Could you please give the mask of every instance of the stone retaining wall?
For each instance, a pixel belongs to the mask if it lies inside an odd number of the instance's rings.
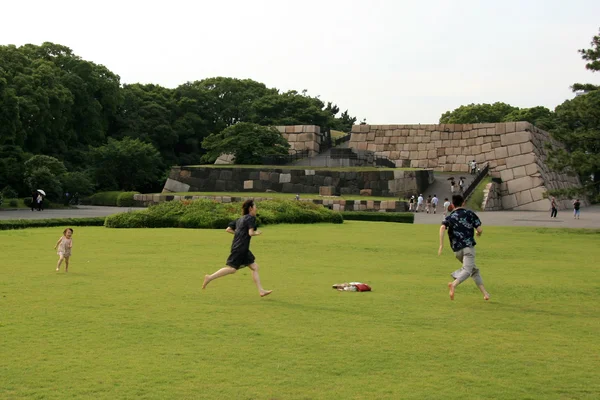
[[[550,171],[546,164],[548,155],[544,145],[549,142],[556,146],[562,146],[552,139],[549,133],[539,129],[527,122],[509,122],[492,124],[390,125],[353,125],[350,147],[359,150],[369,150],[386,157],[400,165],[410,159],[410,167],[431,168],[437,171],[458,172],[468,172],[468,162],[474,159],[480,165],[489,163],[491,176],[503,179],[500,188],[503,209],[522,210],[548,210],[550,205],[549,200],[543,196],[548,190],[579,187],[580,183],[578,178]],[[558,205],[562,209],[570,207],[569,201],[563,201]]]
[[[354,200],[333,199],[300,199],[300,201],[307,201],[322,205],[336,211],[367,211],[390,212],[403,212],[408,211],[408,203],[403,201]],[[170,201],[192,200],[207,199],[216,201],[220,203],[229,203],[242,202],[248,199],[253,199],[258,202],[272,199],[267,197],[242,197],[220,196],[208,196],[155,194],[135,194],[134,199],[137,206],[147,206],[163,202]],[[290,196],[290,200],[294,198]]]
[[[423,170],[413,171],[391,170],[344,171],[316,170],[312,169],[260,168],[238,168],[240,167],[215,168],[197,166],[173,167],[162,193],[177,192],[264,192],[269,190],[286,193],[319,193],[320,187],[325,186],[330,186],[335,188],[336,195],[360,194],[361,190],[368,189],[373,196],[383,196],[406,197],[423,192],[434,179],[432,171]]]
[[[323,143],[323,136],[320,131],[320,127],[312,125],[295,125],[293,126],[277,126],[275,127],[290,144],[290,154],[296,153],[304,150],[308,150],[311,157],[316,156],[320,151],[321,144]]]

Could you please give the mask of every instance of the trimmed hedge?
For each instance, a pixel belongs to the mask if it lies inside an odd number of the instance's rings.
[[[105,222],[105,217],[92,217],[90,218],[77,218],[43,219],[35,219],[27,220],[23,219],[15,220],[0,220],[0,230],[20,229],[41,227],[72,226],[103,226]]]
[[[371,212],[349,211],[339,212],[343,216],[344,220],[374,221],[386,222],[409,223],[414,223],[414,213],[406,212]]]
[[[107,192],[98,192],[86,199],[86,203],[93,205],[104,206],[117,206],[118,199],[120,195],[128,192],[116,191],[109,191]]]
[[[145,210],[118,214],[107,217],[105,226],[112,228],[160,228],[171,227],[205,229],[225,229],[230,222],[241,216],[241,203],[219,203],[212,200],[185,200],[165,202],[152,206]],[[286,223],[343,223],[343,217],[339,214],[314,203],[284,200],[257,201],[258,211],[257,221],[259,225]]]
[[[121,192],[117,198],[117,202],[116,205],[120,207],[131,207],[135,205],[134,195],[139,193],[140,192],[133,191],[131,192]]]

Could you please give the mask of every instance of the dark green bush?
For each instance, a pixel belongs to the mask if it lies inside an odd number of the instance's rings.
[[[86,204],[96,205],[103,206],[117,206],[117,202],[120,195],[126,192],[116,191],[110,191],[106,192],[100,192],[93,195],[86,199]]]
[[[18,193],[9,185],[3,188],[1,193],[0,194],[2,196],[6,199],[11,199],[16,198],[18,197]]]
[[[140,193],[138,192],[132,191],[134,192],[121,192],[117,198],[117,202],[116,205],[120,207],[131,207],[135,205],[134,195]]]
[[[15,200],[14,198],[9,200],[9,206],[12,207],[16,207],[18,206],[18,202],[16,198]]]
[[[0,230],[22,229],[40,227],[54,227],[61,226],[59,227],[78,226],[104,226],[105,217],[94,217],[92,218],[73,218],[51,219],[26,220],[22,219],[18,220],[0,220]]]
[[[224,229],[230,221],[237,219],[241,216],[241,203],[220,203],[210,200],[198,200],[192,201],[184,200],[178,201],[165,202],[150,207],[146,210],[119,214],[107,217],[105,226],[115,228],[153,228],[172,227],[209,229],[213,228]],[[317,223],[321,222],[336,223],[343,223],[343,217],[339,214],[314,203],[283,200],[274,200],[258,202],[258,216],[257,221],[259,225],[286,223]]]
[[[349,211],[339,212],[343,216],[344,220],[374,221],[388,222],[407,223],[414,223],[414,213],[392,212],[369,212]]]

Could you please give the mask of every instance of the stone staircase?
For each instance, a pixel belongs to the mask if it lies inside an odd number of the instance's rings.
[[[432,198],[435,193],[442,204],[445,198],[451,199],[452,195],[448,178],[454,177],[456,182],[455,189],[455,194],[458,194],[458,183],[460,176],[465,177],[464,189],[466,189],[470,184],[475,179],[477,175],[473,175],[466,173],[434,172],[435,181],[431,184],[423,194],[425,200],[430,194]],[[416,197],[418,194],[415,194]]]

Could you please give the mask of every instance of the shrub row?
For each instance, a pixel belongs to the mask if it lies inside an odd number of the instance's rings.
[[[74,218],[40,219],[24,220],[26,219],[14,220],[4,220],[0,221],[0,230],[22,229],[40,227],[54,227],[59,226],[63,227],[74,226],[104,226],[105,217],[93,217],[91,218]]]
[[[373,221],[391,222],[404,223],[414,223],[414,213],[405,212],[371,212],[349,211],[339,212],[343,217],[346,220]]]
[[[219,203],[212,200],[184,200],[178,201],[164,202],[150,207],[146,210],[118,214],[107,217],[105,226],[113,228],[160,228],[169,227],[192,228],[215,228],[224,229],[230,221],[237,219],[241,216],[241,203]],[[285,200],[271,200],[258,202],[258,225],[286,223],[343,223],[343,217],[339,214],[314,203]]]
[[[100,192],[95,194],[84,200],[84,203],[93,205],[106,206],[111,206],[130,207],[134,205],[134,201],[133,196],[140,192],[132,192],[112,191],[107,192]]]

